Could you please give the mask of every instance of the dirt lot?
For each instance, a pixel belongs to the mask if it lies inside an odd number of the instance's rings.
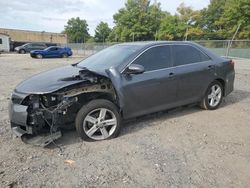
[[[68,132],[57,142],[62,148],[62,154],[57,147],[51,145],[46,148],[36,147],[22,143],[20,139],[12,137],[8,117],[8,102],[10,93],[19,82],[32,75],[52,68],[77,62],[81,58],[55,59],[31,59],[28,55],[2,54],[0,58],[0,164],[0,187],[132,187],[250,187],[250,181],[250,61],[236,60],[236,72],[235,91],[224,100],[221,108],[215,111],[207,111],[201,110],[197,107],[190,107],[148,116],[124,124],[120,136],[113,140],[98,142],[83,142],[76,135],[75,131]],[[65,160],[74,160],[72,164],[65,163]]]

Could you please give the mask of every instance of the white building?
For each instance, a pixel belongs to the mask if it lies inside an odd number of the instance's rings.
[[[10,40],[8,35],[2,34],[0,32],[0,52],[3,51],[1,52],[5,51],[3,52],[9,52],[10,50]]]

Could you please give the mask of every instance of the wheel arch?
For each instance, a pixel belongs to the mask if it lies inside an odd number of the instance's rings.
[[[222,86],[223,92],[222,90],[223,94],[223,98],[225,95],[225,83],[224,79],[220,78],[217,78],[213,80],[206,86],[206,89],[205,87],[202,93],[202,96],[200,97],[202,97],[206,94],[207,90],[212,83],[216,81],[218,81]]]
[[[111,102],[119,109],[120,115],[122,115],[121,109],[117,95],[115,91],[111,93],[109,92],[92,92],[79,94],[77,97],[78,97],[79,106],[80,105],[82,106],[90,102],[91,101],[99,99],[103,99],[107,100]]]
[[[22,48],[21,50],[20,48],[18,52],[21,53],[22,50],[24,53],[27,53],[27,50]]]
[[[223,91],[223,96],[225,96],[225,80],[221,78],[218,78],[213,81],[217,81],[220,82],[223,88],[222,87]]]

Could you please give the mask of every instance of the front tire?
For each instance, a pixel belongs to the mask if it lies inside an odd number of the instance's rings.
[[[36,58],[41,59],[44,57],[40,54],[38,54],[37,53]]]
[[[75,122],[76,128],[78,134],[83,140],[90,141],[96,141],[109,139],[117,137],[120,131],[121,123],[121,118],[118,109],[115,104],[107,100],[101,99],[97,99],[92,101],[91,101],[82,107],[77,114]]]
[[[220,105],[222,101],[223,97],[223,88],[222,84],[218,81],[213,81],[209,86],[205,94],[205,95],[202,100],[200,105],[201,107],[202,108],[208,110],[213,110],[217,109]]]

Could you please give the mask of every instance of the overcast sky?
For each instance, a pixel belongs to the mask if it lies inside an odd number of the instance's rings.
[[[113,24],[113,14],[117,12],[120,8],[124,7],[125,0],[41,0],[37,1],[33,0],[0,0],[0,28],[6,28],[19,29],[40,31],[57,32],[61,32],[68,19],[79,16],[82,19],[86,19],[89,26],[89,31],[93,36],[96,25],[101,21],[106,21],[112,28]],[[158,0],[161,4],[162,10],[170,11],[173,15],[176,11],[176,9],[183,1],[186,5],[191,6],[195,9],[199,9],[203,8],[207,6],[210,0]],[[150,1],[154,3],[154,0]]]

